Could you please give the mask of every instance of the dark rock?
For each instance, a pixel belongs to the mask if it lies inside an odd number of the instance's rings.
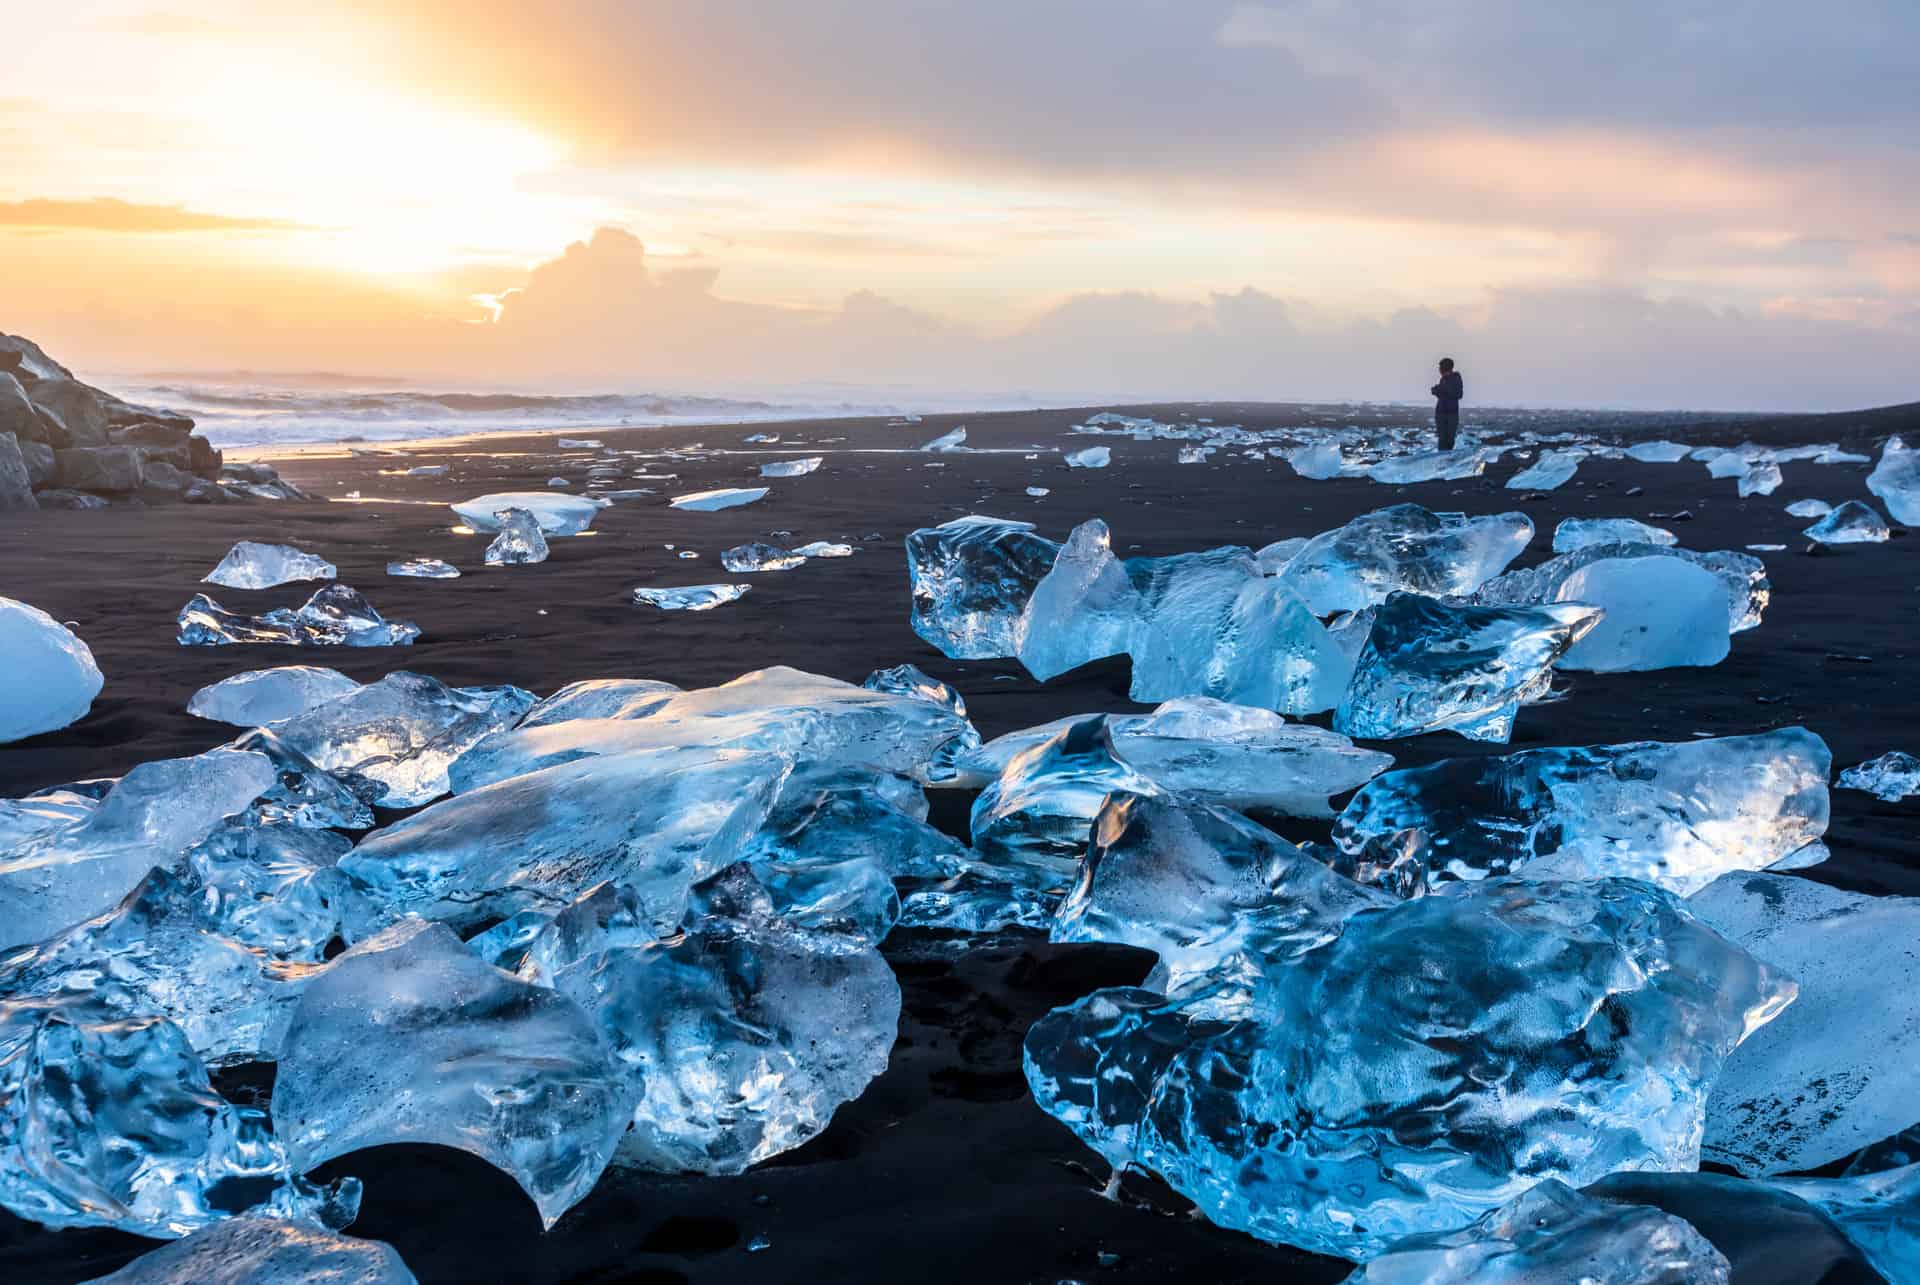
[[[142,419],[123,427],[117,427],[109,429],[109,439],[115,444],[144,446],[186,448],[190,430],[167,422],[149,419]]]
[[[158,499],[180,497],[197,480],[182,468],[162,459],[157,459],[147,456],[142,465],[142,493]]]
[[[2,433],[0,437],[0,512],[34,510],[39,507],[34,495],[27,465],[15,436],[11,433]]]
[[[73,435],[68,431],[63,419],[53,411],[45,407],[35,406],[34,411],[39,428],[38,439],[58,449],[64,449],[76,445]]]
[[[202,478],[195,478],[187,487],[181,497],[187,503],[200,504],[223,503],[228,498],[217,484]]]
[[[25,383],[41,379],[72,379],[72,372],[52,359],[36,344],[24,338],[0,333],[0,369],[12,370]]]
[[[160,425],[174,430],[181,434],[190,433],[196,422],[190,417],[168,409],[131,403],[99,390],[95,390],[111,428],[122,428],[144,423]]]
[[[191,451],[183,440],[178,446],[137,446],[133,447],[147,464],[165,463],[184,473],[190,471],[191,459]]]
[[[104,446],[108,444],[108,419],[98,391],[72,378],[49,378],[35,381],[27,391],[34,405],[56,414],[74,446]]]
[[[54,448],[44,443],[35,441],[22,441],[20,447],[31,482],[36,489],[52,485],[56,472],[56,461]]]
[[[40,441],[44,435],[44,429],[32,404],[19,381],[8,373],[0,372],[0,432],[10,433],[22,441]]]
[[[140,452],[135,448],[122,446],[75,447],[56,451],[56,479],[63,488],[93,491],[124,493],[138,491],[142,481]]]
[[[103,497],[69,489],[50,489],[39,492],[36,498],[41,508],[58,510],[97,509],[110,507],[109,502]]]
[[[190,471],[202,478],[213,480],[220,476],[223,462],[223,453],[203,437],[195,435],[188,439],[190,454]]]

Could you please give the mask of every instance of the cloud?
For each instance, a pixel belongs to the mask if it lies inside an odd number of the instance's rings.
[[[40,230],[77,230],[122,233],[168,233],[226,231],[282,232],[304,230],[307,225],[276,219],[238,217],[198,212],[179,206],[139,204],[106,197],[76,201],[35,198],[12,202],[0,202],[0,227]]]

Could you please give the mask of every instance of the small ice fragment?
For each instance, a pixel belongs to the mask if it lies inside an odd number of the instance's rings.
[[[0,686],[0,744],[69,726],[86,715],[105,682],[88,646],[73,631],[37,608],[10,598],[0,597],[0,668],[6,675]]]
[[[1626,449],[1625,454],[1630,458],[1639,462],[1655,462],[1664,463],[1675,462],[1685,459],[1692,449],[1681,443],[1663,440],[1654,442],[1637,444]]]
[[[442,464],[443,465],[422,465],[406,469],[405,476],[414,477],[437,477],[446,476],[450,471],[450,466]]]
[[[1751,552],[1763,553],[1768,552],[1777,552],[1785,550],[1787,546],[1783,544],[1773,543],[1757,543],[1745,545],[1746,549]]]
[[[334,579],[338,573],[334,565],[317,556],[290,546],[241,541],[236,543],[214,570],[202,578],[204,582],[239,589],[262,589],[299,581]]]
[[[1287,452],[1284,457],[1298,475],[1311,480],[1326,480],[1339,476],[1345,468],[1345,459],[1339,443],[1332,441],[1323,441],[1313,445],[1299,448]]]
[[[802,565],[807,559],[806,555],[763,542],[753,542],[728,549],[720,556],[724,570],[735,573],[768,572],[785,571]]]
[[[1787,506],[1785,512],[1791,516],[1809,519],[1824,517],[1833,510],[1834,505],[1819,499],[1803,499]]]
[[[700,556],[698,552],[693,550],[682,550],[676,556],[682,560],[695,560]]]
[[[1366,473],[1371,481],[1387,484],[1407,484],[1437,481],[1461,480],[1482,475],[1489,461],[1489,453],[1463,444],[1451,452],[1429,451],[1393,457],[1374,464]]]
[[[549,547],[536,517],[525,509],[512,509],[495,514],[500,531],[485,552],[485,563],[489,566],[522,565],[544,562],[549,555]]]
[[[541,492],[508,492],[487,494],[450,507],[476,532],[492,533],[499,529],[498,514],[515,509],[521,509],[532,513],[546,536],[572,536],[588,529],[608,501],[595,497],[579,497]]]
[[[392,561],[387,564],[386,571],[389,576],[419,578],[442,579],[458,578],[461,574],[456,567],[440,559],[428,558],[415,558],[402,561]]]
[[[765,463],[760,466],[760,476],[770,478],[796,477],[813,473],[822,465],[825,457],[806,457],[792,460]]]
[[[1627,518],[1604,518],[1594,519],[1568,518],[1559,523],[1553,534],[1552,549],[1555,554],[1568,553],[1594,545],[1621,544],[1645,544],[1661,546],[1672,546],[1678,543],[1677,535],[1665,529]]]
[[[410,622],[385,620],[354,588],[338,583],[323,587],[297,610],[278,608],[256,617],[228,611],[205,594],[196,594],[177,616],[177,640],[181,646],[210,646],[257,643],[306,646],[408,646],[420,635],[420,627]]]
[[[742,439],[744,444],[770,444],[777,443],[780,439],[780,435],[761,432],[756,432]]]
[[[1212,452],[1212,448],[1201,446],[1184,446],[1179,449],[1176,461],[1180,465],[1203,464]]]
[[[1888,541],[1891,533],[1888,524],[1871,506],[1861,501],[1846,501],[1803,532],[1809,539],[1822,544],[1874,543]]]
[[[1025,487],[1025,493],[1029,496],[1035,498],[1043,498],[1050,494],[1050,488],[1034,486]]]
[[[1506,489],[1545,491],[1557,490],[1574,476],[1586,452],[1577,448],[1546,451],[1529,467],[1513,475],[1505,484]]]
[[[763,498],[768,492],[768,488],[724,488],[686,494],[674,498],[671,503],[672,508],[690,511],[716,511],[751,504]]]
[[[1920,793],[1920,759],[1901,751],[1891,751],[1876,758],[1847,769],[1840,774],[1837,782],[1838,788],[1866,791],[1885,801],[1896,802]]]
[[[924,452],[944,453],[962,450],[967,439],[967,430],[965,426],[960,426],[929,442],[921,448]]]
[[[548,478],[547,484],[549,487],[560,488],[571,487],[571,481],[565,477],[557,476]]]
[[[577,439],[562,437],[557,439],[556,446],[561,449],[600,449],[604,444],[600,439]]]
[[[1105,446],[1097,446],[1069,453],[1064,458],[1068,467],[1073,468],[1099,469],[1107,467],[1111,461],[1111,449]]]
[[[854,547],[848,544],[823,541],[816,541],[801,546],[791,551],[796,555],[805,558],[839,558],[852,556],[855,551]]]
[[[198,690],[188,702],[187,713],[202,718],[243,727],[256,727],[294,717],[317,705],[361,688],[362,684],[335,670],[316,666],[288,666],[246,671]]]
[[[712,584],[665,588],[634,588],[632,598],[637,604],[654,606],[664,610],[706,611],[737,600],[749,592],[753,586],[744,584]]]
[[[1743,498],[1755,495],[1769,495],[1783,482],[1782,474],[1777,464],[1768,461],[1754,465],[1739,476],[1738,495]]]

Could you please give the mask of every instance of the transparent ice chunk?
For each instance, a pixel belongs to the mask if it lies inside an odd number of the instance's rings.
[[[1594,545],[1636,544],[1671,546],[1678,543],[1678,538],[1670,531],[1628,518],[1612,518],[1592,519],[1569,518],[1560,522],[1554,531],[1552,549],[1555,554],[1569,553]]]
[[[1876,758],[1847,769],[1841,773],[1837,781],[1838,788],[1866,791],[1887,802],[1896,802],[1920,793],[1920,760],[1903,751],[1891,751]]]
[[[287,666],[247,671],[200,689],[188,702],[187,712],[201,718],[246,727],[262,726],[293,717],[325,701],[360,689],[363,685],[334,669],[314,666]]]
[[[1727,585],[1730,632],[1738,633],[1757,626],[1770,599],[1771,587],[1764,563],[1758,557],[1735,551],[1697,552],[1681,548],[1650,545],[1592,545],[1556,557],[1534,567],[1509,572],[1488,581],[1472,593],[1472,601],[1482,605],[1516,605],[1545,604],[1562,600],[1561,589],[1566,580],[1594,562],[1612,559],[1674,558],[1686,561],[1719,575]]]
[[[400,561],[390,561],[385,570],[389,576],[400,577],[440,579],[459,578],[459,569],[441,559],[427,558],[414,558]]]
[[[310,1222],[249,1214],[216,1221],[184,1238],[144,1254],[116,1272],[96,1279],[91,1285],[417,1285],[398,1253],[385,1242],[347,1237]]]
[[[1558,661],[1560,669],[1571,671],[1617,672],[1717,665],[1730,650],[1730,612],[1726,582],[1712,571],[1676,558],[1600,558],[1584,565],[1561,581],[1556,592],[1559,601],[1599,607],[1604,617]]]
[[[752,585],[718,583],[667,588],[637,587],[630,593],[635,604],[652,606],[664,610],[707,611],[738,600],[750,592]]]
[[[313,646],[408,646],[421,634],[418,626],[409,622],[385,620],[362,595],[347,585],[331,584],[318,591],[298,611],[280,607],[255,617],[228,611],[205,594],[196,594],[178,615],[178,640],[181,646],[209,646],[255,643]]]
[[[338,574],[337,567],[324,559],[291,546],[242,541],[235,544],[216,567],[202,581],[230,588],[256,590],[294,582],[316,580],[334,580]]]
[[[722,567],[728,572],[739,573],[785,571],[802,565],[807,559],[805,555],[763,542],[754,542],[727,549],[721,556]]]
[[[1893,520],[1908,526],[1920,526],[1920,452],[1908,449],[1899,434],[1888,438],[1883,447],[1881,457],[1867,479],[1866,487],[1882,501]]]
[[[671,502],[671,507],[683,510],[704,512],[721,510],[751,504],[765,497],[768,493],[768,487],[752,488],[724,488],[685,494],[674,498]]]
[[[526,509],[509,509],[496,514],[498,533],[485,552],[485,563],[489,566],[519,565],[545,562],[550,552],[537,517]]]
[[[998,658],[1017,654],[1017,629],[1021,614],[1038,583],[1051,571],[1061,546],[1034,534],[1034,524],[981,516],[969,516],[913,532],[906,540],[912,599],[912,626],[917,634],[952,659]]]
[[[816,456],[764,463],[759,467],[760,476],[771,478],[798,477],[810,474],[817,470],[824,462],[824,457]]]
[[[469,527],[478,532],[491,533],[500,528],[500,514],[517,509],[532,513],[545,536],[573,536],[587,529],[609,502],[593,497],[554,494],[550,492],[506,492],[486,494],[450,507]]]
[[[0,665],[7,677],[0,689],[0,745],[67,726],[84,717],[105,682],[89,648],[77,635],[39,609],[10,598],[0,597]]]
[[[1098,446],[1067,453],[1063,458],[1068,468],[1091,469],[1100,469],[1108,467],[1111,461],[1111,448],[1103,446]]]
[[[1414,504],[1402,504],[1364,514],[1338,528],[1315,536],[1288,561],[1278,576],[1320,617],[1381,604],[1391,592],[1404,590],[1438,597],[1470,594],[1505,569],[1530,544],[1535,530],[1532,521],[1519,512],[1482,517],[1432,512]]]
[[[1877,543],[1888,541],[1891,533],[1888,524],[1871,506],[1859,501],[1848,501],[1835,508],[1802,533],[1810,539],[1821,544]]]
[[[1542,491],[1556,490],[1572,479],[1587,452],[1578,448],[1543,451],[1533,464],[1510,477],[1505,484],[1506,489]]]

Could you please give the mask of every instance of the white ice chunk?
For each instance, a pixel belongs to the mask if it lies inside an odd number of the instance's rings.
[[[6,675],[0,685],[0,744],[69,726],[86,715],[105,682],[89,648],[77,635],[44,612],[17,600],[0,596],[0,670]]]
[[[1678,543],[1678,537],[1671,531],[1628,518],[1607,518],[1593,519],[1569,518],[1560,522],[1554,532],[1552,547],[1554,553],[1562,554],[1597,545],[1624,544],[1643,544],[1659,546],[1672,546]]]
[[[1888,524],[1871,506],[1861,501],[1847,501],[1831,511],[1802,533],[1810,539],[1821,544],[1879,543],[1887,541],[1891,534]]]
[[[1907,526],[1920,526],[1920,452],[1907,448],[1899,435],[1888,438],[1879,461],[1867,478],[1867,488],[1881,499],[1894,520]]]
[[[334,564],[292,546],[242,541],[235,544],[213,571],[203,577],[203,581],[230,588],[257,590],[293,582],[334,579],[338,573]]]
[[[1570,671],[1615,672],[1716,666],[1730,650],[1728,593],[1724,581],[1713,572],[1683,560],[1667,558],[1604,558],[1586,564],[1561,582],[1556,593],[1558,601],[1598,606],[1605,616],[1558,661],[1559,668]]]
[[[607,501],[592,497],[551,494],[547,492],[507,492],[486,494],[450,507],[475,531],[490,533],[500,529],[500,514],[517,508],[532,513],[544,534],[551,536],[572,536],[588,529],[601,510],[609,505]]]
[[[768,495],[768,487],[752,488],[724,488],[685,494],[675,497],[670,506],[681,510],[705,512],[722,510],[754,503]]]
[[[243,727],[261,726],[291,718],[319,704],[360,689],[363,685],[338,671],[318,666],[286,666],[243,672],[198,690],[188,702],[187,712],[198,717]]]
[[[1097,446],[1065,454],[1064,460],[1069,468],[1099,469],[1108,467],[1111,461],[1111,448],[1104,446]]]
[[[764,463],[760,467],[759,472],[761,477],[774,478],[795,477],[810,474],[817,470],[824,462],[824,457],[816,456]]]
[[[750,592],[752,585],[718,583],[665,588],[659,587],[637,587],[630,592],[635,604],[651,606],[664,610],[706,611],[738,600]]]

